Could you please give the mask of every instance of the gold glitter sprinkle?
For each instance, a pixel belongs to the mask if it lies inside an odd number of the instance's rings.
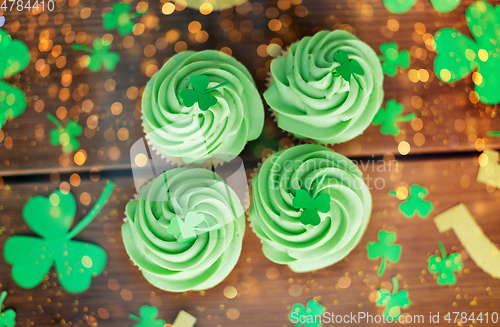
[[[301,285],[295,284],[294,284],[290,286],[289,290],[289,294],[294,297],[297,297],[301,295],[303,290]]]
[[[80,196],[80,202],[84,205],[89,205],[91,202],[91,197],[88,192],[83,192]]]
[[[348,276],[344,276],[339,279],[338,284],[340,288],[344,289],[348,288],[351,284],[351,280]]]
[[[101,319],[108,319],[110,315],[109,314],[108,310],[104,308],[99,308],[98,310],[98,314]]]
[[[135,164],[139,167],[143,167],[147,164],[148,160],[147,156],[145,154],[141,153],[137,155],[136,156],[134,160]]]
[[[231,308],[227,310],[226,315],[229,319],[233,320],[237,320],[240,316],[240,311],[234,308]]]
[[[119,285],[118,281],[117,281],[114,279],[109,279],[108,282],[108,286],[111,290],[116,291],[120,289]]]
[[[78,165],[80,166],[84,164],[87,158],[87,154],[85,150],[81,149],[76,153],[75,152],[74,158],[74,162]]]
[[[133,295],[131,291],[127,289],[122,289],[120,293],[121,298],[126,301],[131,301],[133,299]]]
[[[200,13],[204,15],[208,15],[209,14],[213,11],[213,7],[210,3],[206,2],[200,5]]]
[[[229,298],[227,299],[232,299],[237,296],[237,289],[235,287],[231,286],[226,286],[228,287],[225,287],[223,292],[225,297]]]
[[[280,275],[279,270],[275,267],[271,267],[266,270],[266,277],[271,280],[276,280],[279,276]]]

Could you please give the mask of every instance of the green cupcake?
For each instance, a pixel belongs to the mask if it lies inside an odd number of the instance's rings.
[[[252,229],[262,241],[264,255],[273,262],[288,265],[294,272],[307,272],[330,266],[344,258],[357,246],[365,231],[370,218],[372,206],[371,194],[362,177],[362,173],[351,160],[321,145],[305,144],[275,153],[264,162],[258,173],[252,180],[252,206],[249,213]]]
[[[383,98],[383,74],[380,62],[375,52],[366,44],[347,32],[339,30],[333,32],[323,31],[292,44],[285,55],[274,59],[271,63],[271,81],[269,89],[264,92],[264,99],[276,113],[278,126],[300,138],[309,138],[321,143],[335,144],[347,141],[361,134],[368,126],[381,105]],[[344,79],[345,67],[361,66],[362,71],[351,75],[348,80]],[[339,59],[346,53],[349,62]]]
[[[199,52],[188,51],[177,54],[167,61],[147,84],[142,99],[143,125],[147,138],[160,153],[168,158],[177,158],[180,163],[193,164],[200,164],[208,159],[220,156],[222,161],[227,161],[241,153],[246,143],[259,137],[264,126],[264,111],[262,102],[251,75],[243,65],[233,58],[219,51],[208,50]]]
[[[140,190],[138,199],[130,201],[126,207],[127,220],[122,227],[122,237],[127,252],[132,260],[140,269],[145,278],[153,285],[161,289],[173,292],[183,292],[189,290],[199,291],[212,288],[226,278],[236,264],[241,252],[243,238],[245,230],[245,217],[243,207],[235,192],[225,183],[221,177],[209,170],[198,168],[174,168],[163,173]]]

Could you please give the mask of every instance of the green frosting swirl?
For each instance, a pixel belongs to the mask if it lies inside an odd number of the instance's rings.
[[[170,58],[146,85],[142,100],[143,122],[145,132],[155,144],[160,152],[167,156],[181,158],[187,163],[203,161],[209,156],[224,155],[237,156],[243,149],[246,143],[259,137],[264,126],[264,111],[262,101],[251,76],[247,69],[234,58],[218,51],[207,50],[199,52],[188,51],[177,54]],[[208,92],[217,98],[217,103],[206,111],[200,110],[197,103],[190,107],[185,107],[179,94],[181,90],[192,88],[189,80],[192,75],[206,75],[210,81],[208,89],[226,82],[230,84]]]
[[[199,168],[176,168],[167,171],[142,188],[139,194],[139,198],[128,203],[126,209],[127,220],[122,227],[122,237],[127,252],[132,260],[141,270],[145,278],[153,285],[161,289],[173,292],[181,292],[189,290],[203,290],[213,287],[222,281],[233,269],[240,255],[245,228],[245,215],[240,201],[235,192],[214,172]],[[177,241],[177,235],[171,235],[167,230],[177,213],[184,219],[189,211],[204,215],[205,219],[198,227],[208,229],[219,224],[222,228],[199,234],[195,240],[182,244]]]
[[[264,92],[264,98],[277,115],[278,127],[293,133],[300,138],[310,138],[321,143],[338,143],[347,141],[361,134],[368,126],[381,105],[383,98],[383,74],[380,62],[375,52],[366,44],[347,32],[339,30],[333,32],[327,31],[321,31],[310,37],[306,37],[291,45],[285,56],[273,59],[271,63],[271,72],[272,78],[270,88]],[[364,70],[364,75],[355,75],[363,89],[352,76],[349,83],[340,76],[335,77],[332,72],[338,64],[332,55],[342,49],[348,56],[350,60],[356,60]]]
[[[249,214],[253,230],[262,241],[264,255],[274,262],[288,265],[294,272],[306,272],[323,268],[338,262],[354,249],[362,237],[369,221],[372,206],[370,193],[362,178],[362,173],[351,160],[323,146],[312,144],[305,144],[278,152],[264,162],[259,172],[252,180],[253,203]],[[325,193],[330,195],[330,211],[326,213],[318,212],[322,222],[316,226],[302,224],[299,219],[302,212],[293,206],[292,202],[299,188],[306,190],[312,198],[317,189],[318,196]],[[325,175],[323,182],[319,183]]]

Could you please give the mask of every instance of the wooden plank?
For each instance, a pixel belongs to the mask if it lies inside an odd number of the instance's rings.
[[[175,12],[168,16],[161,13],[161,2],[150,3],[150,15],[140,20],[147,25],[145,32],[138,36],[133,36],[134,44],[129,48],[123,48],[123,38],[113,31],[113,49],[121,55],[121,60],[113,73],[103,70],[96,73],[81,68],[78,62],[83,53],[72,49],[76,35],[90,45],[92,40],[107,33],[102,26],[101,12],[111,4],[99,1],[91,2],[82,0],[72,7],[66,2],[58,2],[58,10],[35,16],[24,13],[5,13],[6,21],[5,29],[16,38],[27,42],[32,54],[32,62],[26,70],[7,81],[21,87],[28,94],[29,103],[26,113],[6,124],[1,133],[3,142],[0,148],[0,171],[2,175],[79,171],[88,170],[97,165],[109,169],[129,167],[129,150],[132,143],[142,137],[140,92],[149,79],[144,70],[148,63],[160,65],[175,53],[175,45],[181,49],[184,41],[189,50],[230,48],[233,55],[247,67],[254,77],[261,94],[264,90],[270,57],[261,58],[257,52],[259,46],[273,42],[283,43],[284,48],[294,41],[323,29],[345,29],[352,32],[377,50],[381,43],[396,41],[402,49],[412,49],[411,69],[428,71],[428,82],[410,82],[408,70],[403,71],[396,77],[385,77],[386,100],[393,99],[404,104],[406,113],[415,112],[422,123],[415,121],[413,129],[408,122],[401,125],[404,134],[394,137],[381,135],[377,126],[369,127],[363,135],[350,142],[334,147],[339,151],[351,156],[383,155],[388,152],[397,154],[399,142],[408,141],[411,154],[436,152],[472,151],[485,145],[499,149],[500,140],[486,137],[486,131],[500,129],[495,107],[471,103],[468,97],[473,85],[469,77],[450,86],[438,82],[432,70],[434,53],[427,48],[423,41],[442,27],[455,27],[469,35],[463,15],[471,0],[462,1],[458,9],[450,14],[438,15],[427,0],[419,0],[413,9],[403,15],[390,14],[383,6],[381,1],[360,2],[346,1],[308,1],[299,5],[281,1],[279,11],[275,1],[254,2],[252,8],[257,14],[247,11],[245,5],[230,13],[215,12],[209,15],[203,15],[190,9]],[[65,122],[70,117],[76,118],[86,131],[79,139],[87,157],[81,166],[75,164],[74,155],[64,155],[59,148],[49,144],[49,131],[55,127],[45,116],[48,112],[56,115],[58,111]],[[283,138],[282,144],[288,144],[293,140],[284,134],[276,133],[271,140],[264,138],[251,146],[277,147],[278,141]],[[187,31],[190,21],[198,21],[209,36],[206,42],[198,43],[194,34]],[[166,41],[166,32],[175,30],[179,35],[178,40],[170,34],[171,42],[164,48],[160,45],[152,57],[146,57],[145,48]],[[289,26],[275,32],[269,29],[268,24],[275,15]],[[45,47],[61,46],[60,64],[49,51],[40,51]],[[260,156],[260,150],[243,152],[243,158],[250,160]],[[111,106],[118,101],[124,109],[117,115],[112,113]],[[86,19],[80,19],[83,8],[91,8],[91,16]],[[268,128],[279,132],[268,113]],[[249,26],[253,24],[253,31],[242,31],[241,26]],[[44,65],[51,68],[49,74],[45,76]],[[63,86],[62,75],[71,73],[73,78],[66,76]],[[43,39],[48,31],[49,41]]]
[[[439,234],[432,217],[460,203],[464,203],[493,243],[500,244],[500,228],[498,223],[500,192],[475,181],[478,167],[477,156],[461,156],[441,159],[402,160],[390,169],[380,163],[365,161],[360,167],[372,181],[373,213],[367,230],[361,242],[346,259],[330,267],[315,272],[299,274],[291,271],[285,266],[273,264],[262,254],[260,242],[247,225],[241,257],[235,269],[221,284],[205,292],[191,292],[177,294],[161,291],[148,284],[136,267],[132,265],[124,249],[120,233],[126,202],[136,193],[130,176],[111,176],[118,185],[109,202],[95,220],[77,238],[95,243],[106,249],[109,259],[105,274],[94,278],[89,291],[78,295],[69,294],[61,289],[55,277],[32,290],[24,290],[14,284],[7,264],[0,265],[1,289],[10,292],[5,305],[16,310],[19,322],[32,322],[37,326],[80,324],[121,326],[133,324],[128,317],[129,313],[137,314],[142,305],[157,305],[162,318],[171,324],[181,309],[197,317],[196,326],[292,326],[286,317],[294,303],[304,303],[316,296],[329,313],[342,314],[364,312],[374,315],[383,313],[373,302],[373,292],[396,275],[401,276],[400,285],[409,292],[412,303],[410,308],[404,312],[412,315],[423,314],[427,324],[429,312],[440,313],[442,325],[444,313],[455,311],[470,313],[495,312],[500,302],[500,280],[492,278],[477,267],[467,254],[453,233]],[[53,182],[41,177],[37,179],[29,178],[18,181],[7,179],[0,190],[1,217],[0,252],[10,235],[34,235],[21,218],[22,207],[29,197],[39,194],[47,195],[64,182],[69,183],[67,174],[58,179],[53,176]],[[438,286],[432,275],[427,272],[427,257],[438,252],[437,241],[442,241],[448,251],[459,251],[464,259],[465,272],[458,274],[457,284],[452,287]],[[435,209],[427,219],[406,219],[398,210],[399,200],[387,192],[416,183],[429,189],[426,199],[434,203]],[[395,264],[389,264],[383,276],[376,276],[378,261],[370,261],[366,255],[366,243],[377,240],[377,233],[382,228],[397,232],[397,243],[403,246],[401,261]],[[99,180],[93,181],[83,178],[79,186],[70,188],[78,200],[84,191],[91,195],[93,201],[88,207],[78,201],[77,221],[92,206],[104,186],[106,174],[102,174]],[[224,296],[224,289],[231,286],[236,288],[238,295],[232,300]],[[133,298],[129,301],[124,300],[130,291]],[[356,326],[374,326],[359,322]],[[345,288],[339,287],[340,277]],[[380,189],[374,188],[374,181]]]

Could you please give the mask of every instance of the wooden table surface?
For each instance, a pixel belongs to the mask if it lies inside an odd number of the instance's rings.
[[[156,305],[162,318],[171,323],[182,308],[198,318],[197,326],[292,326],[287,317],[294,303],[305,303],[314,296],[331,312],[342,314],[365,312],[375,315],[383,312],[374,303],[374,292],[381,287],[389,287],[392,276],[400,277],[400,286],[409,291],[412,304],[405,312],[410,315],[457,311],[471,313],[500,311],[500,281],[484,273],[470,258],[453,232],[439,234],[432,217],[459,203],[465,203],[493,244],[500,243],[499,206],[500,192],[476,181],[479,152],[486,148],[500,149],[500,139],[486,136],[488,131],[500,130],[497,107],[472,102],[469,94],[474,89],[470,77],[448,86],[438,81],[433,72],[434,53],[423,42],[442,27],[453,27],[470,36],[463,14],[472,0],[465,0],[451,14],[438,14],[427,0],[420,0],[407,14],[395,15],[387,11],[380,0],[350,1],[293,0],[253,1],[231,10],[204,15],[190,8],[162,14],[163,1],[149,1],[149,13],[138,20],[145,28],[126,38],[102,28],[102,10],[112,6],[112,1],[59,0],[55,11],[38,14],[5,12],[5,29],[16,39],[23,40],[30,48],[31,62],[27,69],[6,81],[24,89],[29,101],[25,114],[6,123],[0,134],[0,252],[10,235],[32,234],[22,219],[22,208],[29,198],[38,194],[47,195],[66,183],[78,200],[84,191],[91,195],[92,203],[87,206],[78,201],[78,220],[95,202],[108,178],[116,182],[117,188],[101,213],[77,238],[98,244],[107,252],[109,258],[104,274],[94,278],[88,291],[77,295],[66,293],[52,275],[34,290],[24,290],[15,284],[10,274],[11,267],[0,258],[0,291],[9,291],[5,307],[17,310],[17,326],[133,326],[129,313],[137,314],[142,305]],[[359,246],[344,260],[330,267],[311,273],[298,274],[265,258],[258,239],[247,225],[241,257],[235,269],[220,285],[204,292],[168,293],[148,284],[126,254],[120,237],[126,203],[136,192],[130,167],[130,146],[142,137],[140,95],[154,68],[145,69],[150,65],[158,67],[179,50],[227,49],[250,70],[262,95],[271,57],[261,57],[263,44],[280,43],[284,48],[294,41],[323,29],[346,29],[377,50],[381,43],[398,42],[400,49],[411,49],[411,68],[399,71],[396,77],[384,77],[385,101],[393,99],[404,104],[406,113],[415,112],[418,119],[401,125],[401,133],[395,136],[381,134],[378,126],[370,126],[360,137],[332,148],[365,164],[364,177],[381,181],[378,188],[371,186],[374,207],[369,226]],[[113,49],[122,57],[115,71],[92,72],[78,64],[82,53],[71,49],[75,38],[86,44],[107,33],[113,38]],[[264,154],[299,142],[277,127],[270,114],[266,112],[266,131],[259,140],[249,143],[242,155],[249,176]],[[85,159],[77,164],[73,153],[68,155],[50,144],[48,134],[54,126],[46,117],[49,112],[65,121],[76,118],[86,131],[79,138]],[[438,251],[437,241],[442,241],[447,249],[461,253],[465,267],[455,286],[441,287],[427,270],[427,258]],[[406,219],[398,209],[399,199],[388,194],[390,190],[418,183],[429,190],[427,198],[436,207],[427,219]],[[378,262],[367,259],[366,244],[376,239],[381,228],[398,232],[397,242],[403,246],[401,262],[389,265],[383,276],[377,276]],[[198,42],[188,28],[191,21],[198,21],[209,36],[205,42]],[[396,158],[399,164],[390,170],[379,169],[381,157]],[[413,83],[412,70],[425,70],[429,77]],[[231,300],[223,294],[227,286],[235,287],[239,294]],[[283,22],[280,30],[272,31],[267,24],[276,18]],[[410,151],[405,157],[400,153],[402,141],[409,143]],[[80,176],[81,183],[70,183],[70,176]],[[92,14],[84,20],[81,13],[89,10]],[[47,45],[44,35],[48,35],[52,43]],[[365,322],[353,326],[373,326]],[[157,47],[151,54],[151,43]]]

